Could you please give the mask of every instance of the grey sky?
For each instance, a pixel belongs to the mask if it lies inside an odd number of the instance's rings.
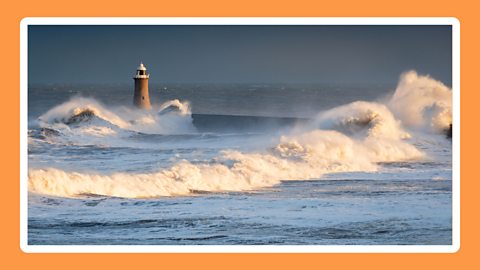
[[[401,72],[412,69],[440,80],[451,86],[452,47],[450,26],[29,26],[29,83],[130,83],[140,61],[144,62],[151,75],[150,82],[207,83],[242,82],[292,83],[396,83]]]

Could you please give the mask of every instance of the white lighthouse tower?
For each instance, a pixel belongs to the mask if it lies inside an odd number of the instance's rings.
[[[134,79],[135,83],[134,94],[134,99],[133,101],[135,106],[139,108],[146,109],[150,109],[151,107],[149,96],[148,86],[149,74],[147,74],[147,70],[143,63],[141,62],[139,66],[133,79]]]

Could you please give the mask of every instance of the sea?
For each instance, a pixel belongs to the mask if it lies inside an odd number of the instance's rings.
[[[445,132],[451,122],[451,88],[432,78],[411,72],[402,76],[397,84],[150,84],[151,111],[133,108],[133,84],[52,84],[28,85],[28,245],[452,245],[452,142]]]

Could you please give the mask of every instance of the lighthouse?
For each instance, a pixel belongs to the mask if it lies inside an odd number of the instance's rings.
[[[151,107],[149,96],[148,86],[149,74],[147,74],[147,72],[146,68],[142,62],[141,62],[139,66],[133,79],[134,79],[135,84],[134,91],[134,98],[133,102],[136,107],[144,109],[150,109]]]

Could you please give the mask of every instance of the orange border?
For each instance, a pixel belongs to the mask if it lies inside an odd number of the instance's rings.
[[[261,2],[250,0],[234,3],[226,1],[196,1],[166,2],[143,0],[141,5],[132,0],[122,4],[118,1],[106,0],[98,1],[86,0],[81,3],[69,3],[65,1],[31,1],[9,1],[2,3],[1,26],[2,44],[0,68],[4,77],[3,81],[0,115],[2,122],[1,140],[2,144],[2,194],[0,198],[0,207],[2,215],[0,232],[2,265],[7,269],[94,269],[98,268],[137,269],[142,267],[177,268],[239,269],[260,268],[337,268],[400,269],[433,268],[437,269],[474,268],[478,263],[476,243],[479,238],[478,230],[479,221],[475,198],[480,185],[475,178],[475,171],[469,169],[474,161],[476,147],[472,137],[476,135],[475,117],[474,104],[479,99],[478,88],[474,81],[479,61],[477,51],[480,47],[478,33],[479,22],[478,9],[474,4],[462,4],[458,2],[420,1],[405,0],[401,2],[369,1],[334,2],[324,3],[317,1],[295,1],[287,4],[276,1],[265,1]],[[20,19],[34,16],[384,16],[436,16],[457,17],[461,24],[461,113],[462,117],[461,160],[461,250],[454,254],[220,254],[25,254],[20,250],[19,239],[19,72],[19,47]]]

